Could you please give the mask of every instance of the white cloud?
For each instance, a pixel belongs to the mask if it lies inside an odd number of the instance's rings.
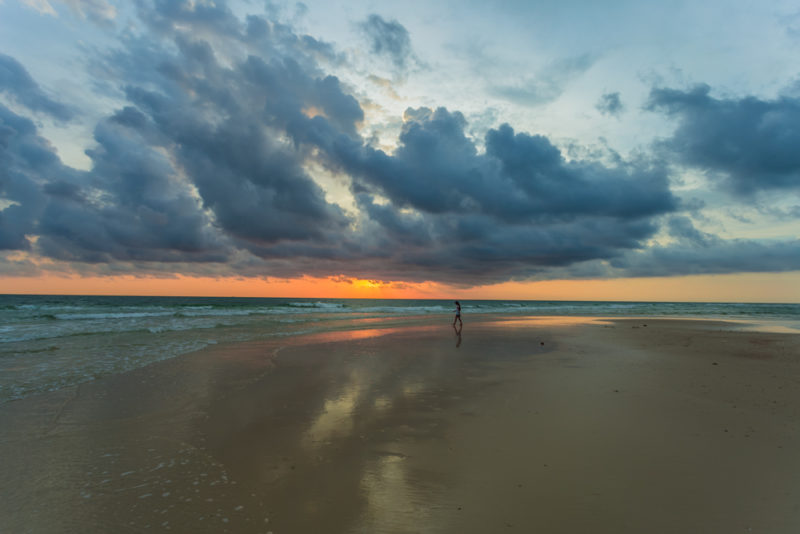
[[[104,24],[112,22],[116,17],[116,8],[106,0],[60,0],[64,3],[69,6],[72,11],[78,14],[83,18],[97,23]]]
[[[23,0],[24,4],[42,14],[57,16],[56,12],[48,0]]]
[[[107,24],[113,22],[117,14],[116,8],[106,0],[53,0],[56,2],[61,3],[69,7],[72,12],[83,18],[99,24]],[[58,16],[58,13],[49,0],[23,0],[24,4],[42,14],[54,16]]]

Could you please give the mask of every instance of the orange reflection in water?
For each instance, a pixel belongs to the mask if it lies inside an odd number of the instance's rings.
[[[315,334],[312,339],[316,342],[327,342],[348,341],[364,339],[385,335],[400,330],[396,328],[378,328],[374,329],[365,329],[338,331]]]

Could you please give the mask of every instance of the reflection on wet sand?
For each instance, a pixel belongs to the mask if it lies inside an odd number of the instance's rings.
[[[734,532],[747,521],[769,528],[771,518],[781,518],[787,528],[760,529],[772,532],[796,532],[800,521],[789,493],[800,436],[793,427],[797,370],[795,337],[689,328],[685,322],[595,324],[558,330],[570,320],[558,318],[469,323],[469,341],[455,343],[448,325],[333,333],[208,351],[64,391],[3,406],[0,412],[0,490],[0,532],[126,532],[154,531],[263,533],[370,532],[492,532],[509,529],[549,532],[619,532],[631,524],[630,532],[676,532],[687,519],[697,532]],[[663,503],[673,503],[687,513],[676,517]],[[726,484],[734,472],[744,483]],[[685,486],[686,472],[694,478],[692,487]]]
[[[431,406],[437,403],[435,387],[456,355],[440,333],[431,334],[428,327],[412,332],[414,339],[430,339],[424,353],[410,355],[402,338],[388,347],[383,341],[376,341],[376,332],[346,332],[316,337],[313,344],[283,347],[268,374],[233,391],[228,386],[210,391],[208,418],[198,420],[195,434],[209,436],[209,451],[225,465],[231,477],[244,487],[257,488],[272,529],[296,532],[345,531],[367,518],[381,516],[376,506],[385,500],[379,496],[408,492],[402,448],[404,440],[433,436],[437,428],[430,424]],[[347,339],[346,345],[337,341]]]
[[[526,316],[524,317],[506,318],[492,323],[493,326],[500,327],[507,327],[524,328],[550,326],[562,326],[599,325],[608,325],[612,324],[612,319],[601,317],[552,316]]]
[[[365,508],[353,530],[359,532],[402,532],[411,525],[427,525],[426,529],[432,527],[429,507],[430,490],[425,484],[413,479],[407,468],[407,457],[401,454],[386,454],[370,463],[363,472],[360,487],[361,492],[366,496]]]
[[[350,380],[338,397],[326,399],[321,410],[304,434],[302,442],[305,448],[314,448],[321,444],[328,442],[335,437],[351,434],[354,424],[354,416],[359,394],[361,387],[361,381],[358,377],[359,372],[354,372]]]
[[[70,518],[76,531],[90,517],[93,524],[141,529],[158,527],[167,530],[191,523],[193,532],[262,532],[265,524],[276,532],[343,531],[423,515],[432,493],[441,493],[444,482],[429,472],[422,477],[407,471],[407,447],[422,440],[442,441],[441,408],[465,395],[464,388],[479,388],[479,380],[466,383],[465,378],[481,376],[486,347],[477,346],[473,352],[456,351],[445,327],[420,327],[341,331],[270,343],[240,345],[216,354],[209,351],[85,385],[72,393],[47,396],[58,416],[42,424],[29,416],[46,409],[32,400],[16,404],[17,410],[4,410],[3,428],[26,429],[0,442],[0,452],[11,458],[27,448],[52,461],[20,462],[21,468],[5,470],[3,487],[15,487],[6,503],[16,503],[25,513],[16,513],[12,527],[25,526],[44,533],[63,516]],[[40,492],[43,481],[53,488],[46,506],[30,506],[31,496]]]

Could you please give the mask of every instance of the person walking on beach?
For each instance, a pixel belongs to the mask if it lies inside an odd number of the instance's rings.
[[[456,321],[459,323],[459,329],[463,327],[463,325],[461,317],[461,306],[459,302],[460,301],[455,301],[455,315],[453,323],[453,326],[455,329]]]

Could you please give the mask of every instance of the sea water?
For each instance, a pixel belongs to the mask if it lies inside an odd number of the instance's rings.
[[[374,318],[399,318],[424,315],[442,316],[440,320],[447,323],[454,308],[452,300],[295,299],[263,298],[66,296],[0,295],[0,403],[77,384],[111,374],[120,373],[161,360],[192,352],[214,344],[260,340],[356,326],[356,320]],[[604,302],[483,300],[477,301],[461,300],[465,320],[471,314],[528,316],[677,317],[720,318],[773,323],[800,330],[800,304]]]

